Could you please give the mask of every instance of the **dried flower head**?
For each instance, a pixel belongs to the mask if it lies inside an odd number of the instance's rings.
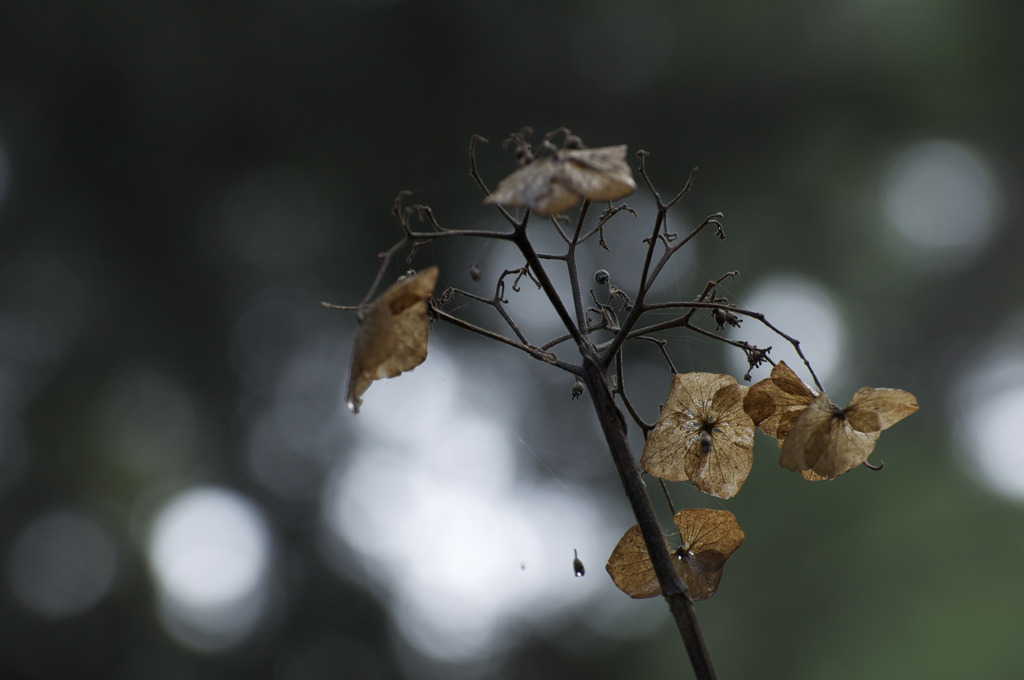
[[[883,430],[918,410],[916,398],[908,392],[896,389],[861,388],[845,408],[840,408],[829,401],[827,395],[823,394],[814,399],[796,419],[782,446],[781,464],[791,470],[812,473],[823,479],[833,479],[867,460]],[[805,478],[813,479],[809,474],[804,474]]]
[[[642,468],[651,475],[670,481],[690,480],[697,489],[721,498],[730,498],[737,493],[748,475],[752,465],[754,424],[743,409],[743,398],[747,387],[738,385],[732,376],[707,373],[675,374],[669,393],[657,424],[648,437],[641,459]]]
[[[691,599],[698,600],[708,599],[716,592],[726,562],[744,540],[744,533],[739,527],[733,514],[724,510],[688,509],[679,512],[673,517],[682,545],[674,551],[677,571],[687,586]],[[662,592],[658,582],[638,525],[634,525],[627,530],[614,549],[605,567],[617,587],[631,597],[639,599],[657,596]]]
[[[780,464],[789,469],[801,472],[805,479],[813,481],[833,479],[867,460],[881,432],[918,409],[916,398],[904,390],[864,388],[857,392],[846,408],[840,408],[831,402],[826,394],[819,395],[801,381],[784,362],[779,362],[773,369],[769,378],[750,387],[744,400],[744,410],[764,432],[777,439],[782,450]]]
[[[421,364],[426,359],[428,343],[427,299],[435,288],[439,273],[438,267],[434,266],[399,280],[368,305],[355,337],[347,397],[348,406],[354,413],[358,413],[362,395],[374,380],[394,377]]]

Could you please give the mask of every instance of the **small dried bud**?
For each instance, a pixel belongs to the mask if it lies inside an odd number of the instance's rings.
[[[600,269],[595,272],[594,278],[596,282],[600,285],[607,285],[610,280],[610,275],[608,271],[604,269]]]
[[[573,565],[574,573],[576,577],[581,577],[585,575],[585,568],[582,562],[578,557],[577,551],[578,550],[574,549],[574,554]]]
[[[738,327],[742,323],[742,319],[732,312],[722,308],[713,308],[712,313],[717,325],[717,330],[720,330],[727,324],[734,327]]]
[[[585,391],[585,387],[583,381],[577,377],[572,387],[571,396],[573,400],[579,399]]]

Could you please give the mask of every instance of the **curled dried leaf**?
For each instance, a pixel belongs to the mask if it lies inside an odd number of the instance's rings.
[[[732,376],[707,373],[676,374],[657,424],[648,437],[641,459],[642,468],[651,475],[671,481],[689,480],[699,490],[721,498],[730,498],[737,493],[748,475],[752,465],[754,424],[743,408],[745,386],[740,386]]]
[[[525,207],[542,216],[563,213],[584,199],[606,201],[616,200],[632,193],[636,187],[631,170],[625,160],[626,145],[588,149],[564,149],[523,166],[499,182],[494,192],[484,199],[484,203],[515,207]]]
[[[856,393],[846,408],[840,409],[823,394],[814,399],[795,421],[782,446],[781,465],[795,471],[810,472],[823,479],[834,479],[852,468],[865,462],[874,448],[881,431],[918,410],[916,398],[904,390],[864,388]],[[804,474],[809,480],[815,477]]]
[[[348,406],[354,413],[358,413],[362,395],[375,380],[394,377],[421,364],[426,359],[428,343],[427,299],[435,288],[439,273],[438,267],[434,266],[399,280],[368,305],[355,337],[347,396]]]
[[[751,386],[744,397],[743,408],[757,426],[767,434],[781,441],[786,438],[796,419],[818,394],[804,383],[800,379],[784,362],[780,361],[773,368],[769,377]]]
[[[677,570],[694,600],[708,599],[716,592],[726,562],[744,540],[744,535],[732,513],[720,510],[688,509],[676,513],[674,519],[682,544],[675,552]],[[622,537],[609,558],[606,569],[617,587],[631,597],[638,599],[656,596],[662,592],[659,585],[638,525],[633,525]]]

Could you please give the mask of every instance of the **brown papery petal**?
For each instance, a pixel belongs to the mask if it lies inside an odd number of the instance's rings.
[[[660,595],[662,591],[657,579],[638,525],[634,525],[626,531],[613,550],[606,565],[606,569],[616,586],[632,598],[641,599]]]
[[[421,364],[426,358],[428,346],[428,326],[426,301],[435,288],[439,272],[438,267],[434,266],[399,281],[390,287],[370,304],[356,333],[351,364],[347,396],[348,406],[354,413],[358,413],[362,395],[375,380],[394,377]]]
[[[624,197],[635,190],[636,185],[629,167],[625,160],[626,145],[589,149],[574,149],[558,151],[554,157],[544,157],[522,167],[498,183],[494,192],[484,199],[485,203],[513,207],[525,207],[543,217],[562,213],[576,205],[583,199],[609,201]]]
[[[525,207],[540,215],[545,216],[564,212],[580,202],[583,196],[557,180],[563,172],[561,162],[546,156],[520,168],[499,182],[494,192],[484,199],[485,203],[513,207]]]
[[[816,395],[784,362],[780,361],[773,367],[770,377],[751,386],[744,398],[744,409],[758,427],[767,434],[780,440],[785,439],[789,433],[796,419]]]
[[[680,573],[687,585],[692,599],[699,600],[708,598],[716,592],[725,563],[742,543],[745,537],[733,514],[727,511],[704,509],[689,509],[678,512],[673,518],[679,532],[683,545],[678,553],[680,558]]]
[[[613,201],[631,194],[637,188],[630,168],[625,159],[627,149],[625,145],[588,149],[565,150],[558,153],[558,157],[562,162],[563,172],[557,179],[571,190],[590,200],[605,201]]]
[[[794,422],[792,429],[783,443],[780,464],[794,471],[812,470],[825,479],[833,479],[865,461],[872,451],[879,436],[879,432],[866,433],[855,431],[843,413],[830,402],[827,396],[823,394],[816,398],[800,415]]]
[[[846,410],[851,426],[860,432],[874,432],[886,429],[919,409],[916,397],[910,393],[899,389],[879,388],[863,388],[855,394]]]

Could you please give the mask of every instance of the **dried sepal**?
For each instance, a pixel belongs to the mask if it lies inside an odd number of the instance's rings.
[[[606,565],[606,569],[617,588],[636,600],[657,596],[662,592],[653,568],[639,525],[633,525],[623,535],[613,550]]]
[[[433,293],[439,274],[438,267],[433,266],[399,280],[373,301],[367,307],[355,336],[347,396],[348,407],[357,414],[362,396],[374,380],[394,377],[421,364],[426,358],[428,346],[427,298]]]
[[[513,207],[525,207],[542,216],[563,213],[584,199],[606,201],[616,200],[632,193],[636,185],[625,157],[627,146],[621,145],[589,149],[565,149],[555,152],[555,156],[546,156],[523,166],[499,182],[494,192],[484,199],[485,203]]]
[[[915,396],[903,390],[888,388],[862,388],[854,395],[845,411],[852,427],[858,431],[871,432],[884,430],[920,409]]]
[[[674,519],[682,544],[674,553],[676,569],[687,586],[691,598],[695,600],[707,599],[716,592],[726,562],[744,540],[744,535],[732,513],[723,510],[687,509],[676,513]],[[634,525],[623,535],[610,556],[606,569],[617,587],[631,597],[641,599],[660,595],[662,591],[658,582],[638,525]]]
[[[785,439],[798,416],[818,395],[800,379],[784,362],[780,360],[773,368],[769,377],[750,386],[744,398],[743,408],[756,425],[762,429],[766,434],[779,440]]]
[[[726,562],[744,540],[745,536],[732,513],[722,510],[700,509],[689,509],[678,513],[673,517],[683,543],[677,552],[680,572],[689,589],[690,596],[694,601],[710,598],[716,591]]]
[[[737,493],[747,477],[752,466],[754,424],[743,408],[745,386],[739,386],[733,376],[707,373],[676,374],[659,419],[647,440],[641,458],[642,468],[651,475],[670,481],[689,480],[699,490],[721,498],[730,498]]]
[[[823,479],[833,479],[866,461],[873,450],[882,431],[919,409],[916,398],[904,390],[864,388],[857,392],[846,408],[840,408],[829,401],[827,395],[823,394],[813,400],[794,422],[791,430],[782,444],[781,465],[795,471],[811,472]],[[806,474],[805,478],[814,479]]]
[[[559,180],[571,190],[590,200],[601,201],[614,201],[631,194],[637,187],[626,159],[627,145],[618,145],[589,149],[569,149],[556,152],[556,158],[560,161],[563,172]]]

